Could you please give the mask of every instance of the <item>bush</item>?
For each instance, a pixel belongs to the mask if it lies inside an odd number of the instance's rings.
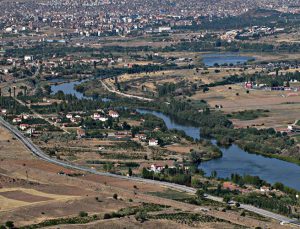
[[[143,211],[140,211],[136,213],[135,218],[137,221],[144,222],[147,218],[147,213]]]
[[[6,227],[10,228],[14,228],[14,222],[12,221],[7,221],[5,224]]]
[[[117,200],[118,198],[118,194],[114,193],[116,194],[113,194],[113,198]]]
[[[87,217],[88,215],[88,213],[83,211],[80,211],[79,214],[80,217]]]
[[[108,213],[105,213],[103,217],[103,219],[110,219],[111,217],[112,216]]]

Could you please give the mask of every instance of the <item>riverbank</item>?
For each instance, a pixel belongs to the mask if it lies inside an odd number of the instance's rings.
[[[262,153],[259,155],[255,154],[251,154],[235,145],[232,145],[229,151],[220,147],[223,156],[217,159],[202,163],[201,167],[203,170],[207,166],[206,173],[209,174],[213,171],[217,171],[218,176],[225,175],[228,177],[232,173],[223,173],[220,168],[220,163],[225,166],[225,171],[234,172],[238,174],[250,174],[254,176],[260,176],[268,182],[273,183],[278,181],[294,188],[300,189],[300,184],[297,178],[290,175],[293,174],[300,174],[300,168],[298,165],[275,159],[276,155],[271,155],[274,157],[261,157]],[[109,104],[113,107],[122,107],[127,106],[134,109],[138,107],[139,108],[152,109],[151,113],[156,112],[157,116],[165,120],[167,127],[184,131],[187,135],[197,140],[200,140],[200,124],[208,126],[215,123],[220,123],[231,126],[229,121],[223,117],[224,115],[216,113],[211,114],[204,110],[204,114],[194,111],[196,109],[189,108],[189,105],[182,102],[174,101],[169,103],[165,102],[156,103],[152,102],[136,101],[132,102],[132,99],[124,98],[120,98],[113,101]],[[224,133],[221,135],[226,136],[228,135],[228,130],[230,130],[232,135],[235,136],[237,131],[232,128],[226,128]],[[177,105],[178,107],[187,106],[184,111],[175,112]],[[280,173],[277,168],[284,168],[289,172]],[[201,132],[206,132],[205,128],[201,127]],[[210,167],[209,163],[215,163],[217,164]],[[161,112],[167,113],[170,116],[168,117]],[[218,133],[220,134],[225,129],[221,129]],[[257,142],[256,139],[252,139],[254,144]],[[274,159],[277,165],[273,167]],[[209,132],[210,134],[213,128],[209,128]],[[246,160],[241,160],[240,156]],[[226,155],[230,157],[229,161]],[[260,138],[261,134],[256,137]],[[263,164],[259,163],[264,160]]]
[[[254,176],[258,176],[270,183],[280,182],[290,187],[300,190],[300,183],[297,175],[291,177],[291,174],[300,174],[300,167],[296,164],[280,160],[279,158],[273,157],[266,157],[265,155],[261,154],[250,153],[242,149],[238,145],[232,144],[226,148],[219,147],[222,153],[222,157],[213,160],[203,161],[198,168],[205,170],[203,171],[208,175],[215,171],[219,177],[224,178],[230,177],[232,173],[241,174],[248,174]],[[200,128],[193,126],[180,125],[168,116],[158,111],[141,110],[145,113],[149,113],[163,119],[166,125],[170,129],[176,129],[184,131],[189,136],[197,140],[200,140]],[[280,170],[277,168],[283,168]]]

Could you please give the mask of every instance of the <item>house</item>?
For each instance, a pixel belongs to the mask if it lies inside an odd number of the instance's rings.
[[[20,123],[19,128],[24,131],[25,130],[30,126],[27,124],[21,124]]]
[[[76,123],[77,121],[77,119],[76,118],[72,118],[69,120],[73,123]]]
[[[22,121],[22,119],[18,117],[16,118],[15,118],[11,121],[14,123],[18,123]]]
[[[70,119],[74,117],[73,116],[72,114],[68,114],[67,113],[66,118]]]
[[[55,118],[55,123],[59,123],[62,122],[62,119],[58,118],[56,120]]]
[[[141,140],[146,140],[147,138],[145,134],[137,134],[134,136]]]
[[[246,192],[246,190],[241,188],[235,184],[231,182],[227,182],[227,181],[223,183],[223,188],[231,191],[235,191]]]
[[[30,117],[30,115],[28,114],[22,114],[22,118],[25,120],[29,119]]]
[[[1,113],[4,115],[8,114],[7,113],[7,110],[5,109],[1,109]]]
[[[158,140],[154,139],[150,139],[149,142],[149,146],[157,146],[158,144]]]
[[[289,130],[292,132],[300,132],[300,126],[294,125],[289,125],[288,127],[288,131]]]
[[[77,129],[77,137],[80,138],[81,138],[86,136],[85,130],[81,129]]]
[[[99,120],[101,116],[99,113],[94,113],[92,116],[93,119],[95,120]]]
[[[246,82],[245,84],[245,88],[248,89],[252,89],[253,87],[253,83],[249,82]]]
[[[98,121],[105,122],[109,119],[107,117],[102,116],[98,119],[100,120]]]
[[[32,61],[33,60],[33,56],[31,55],[25,55],[24,57],[24,61]]]
[[[270,188],[266,186],[262,186],[261,188],[260,186],[260,191],[264,193],[266,193],[270,191]]]
[[[163,166],[155,165],[157,164],[152,164],[150,167],[150,171],[152,171],[156,173],[160,173],[164,168]]]
[[[110,110],[108,115],[113,118],[118,118],[119,117],[119,113],[115,111],[111,110]]]
[[[26,135],[27,134],[31,135],[35,133],[35,129],[34,128],[30,128],[26,131]]]

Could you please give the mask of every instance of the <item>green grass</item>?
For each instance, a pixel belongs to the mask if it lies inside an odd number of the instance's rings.
[[[149,218],[154,219],[164,219],[176,221],[176,222],[189,225],[191,226],[198,222],[204,223],[213,222],[226,222],[225,220],[219,219],[212,216],[198,214],[186,212],[180,212],[178,213],[164,213],[156,215],[153,215],[149,216]]]
[[[148,194],[159,197],[169,199],[176,200],[181,201],[179,200],[184,200],[189,199],[195,197],[194,195],[191,195],[185,192],[181,192],[169,189],[165,190],[167,191],[161,192],[149,192]]]
[[[163,192],[148,192],[148,194],[162,198],[169,199],[177,201],[191,204],[199,206],[218,206],[222,207],[224,205],[221,203],[206,199],[200,199],[198,198],[194,195],[189,194],[185,192],[181,192],[169,189]]]
[[[258,119],[256,118],[263,117],[268,117],[267,113],[270,111],[266,110],[256,109],[258,110],[247,110],[243,111],[235,112],[232,113],[227,115],[228,118],[234,119],[245,120],[243,121]]]

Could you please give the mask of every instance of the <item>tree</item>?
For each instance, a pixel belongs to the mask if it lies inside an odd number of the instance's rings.
[[[10,98],[11,96],[11,92],[12,94],[11,88],[8,88],[9,96]]]
[[[196,193],[197,198],[199,199],[203,199],[204,198],[204,194],[205,194],[203,190],[199,189],[198,189]]]
[[[225,200],[223,201],[227,203],[231,200],[230,196],[226,195],[227,196],[224,196],[223,200]]]
[[[35,92],[35,96],[40,97],[44,96],[43,95],[43,91],[41,87],[38,87]]]
[[[14,222],[12,221],[7,221],[5,224],[6,227],[10,228],[14,228]]]
[[[191,151],[190,156],[190,160],[191,160],[193,164],[200,164],[202,160],[202,153],[200,152],[195,151]]]
[[[80,211],[79,214],[80,217],[87,217],[88,215],[88,213],[83,211]]]
[[[131,168],[129,167],[128,171],[128,175],[131,176],[132,176],[133,173]]]
[[[216,178],[217,176],[217,170],[216,172],[215,170],[211,172],[211,176],[212,178]]]
[[[144,222],[147,218],[147,213],[143,211],[140,211],[136,213],[135,218],[137,221]]]
[[[282,183],[278,182],[276,182],[273,186],[273,188],[279,190],[283,191],[284,189],[284,185]]]
[[[118,194],[114,193],[116,194],[113,194],[113,198],[116,199],[118,199]]]

